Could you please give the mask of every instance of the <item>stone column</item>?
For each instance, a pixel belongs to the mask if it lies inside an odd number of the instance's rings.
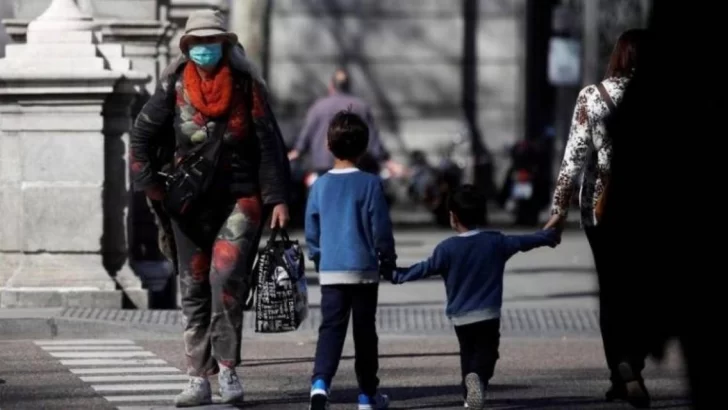
[[[122,292],[116,273],[126,270],[125,210],[127,199],[126,134],[130,126],[129,106],[149,76],[130,70],[131,63],[123,57],[120,45],[102,50],[97,46],[100,37],[93,19],[81,12],[73,0],[54,0],[45,12],[28,25],[26,44],[7,45],[5,59],[0,60],[0,213],[3,219],[3,228],[0,232],[0,307],[47,307],[70,306],[122,307]]]

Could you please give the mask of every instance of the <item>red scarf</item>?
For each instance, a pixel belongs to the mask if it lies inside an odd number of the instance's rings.
[[[204,115],[209,118],[219,117],[228,112],[231,105],[233,90],[233,77],[230,69],[226,63],[213,74],[206,78],[201,77],[196,67],[193,63],[187,63],[184,72],[184,86],[191,104]]]

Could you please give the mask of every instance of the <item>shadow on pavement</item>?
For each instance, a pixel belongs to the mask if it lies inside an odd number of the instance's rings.
[[[546,266],[542,267],[534,267],[512,268],[506,268],[506,274],[525,274],[548,273],[595,273],[594,269],[590,266],[591,267],[577,266]]]
[[[313,363],[313,357],[299,357],[297,358],[283,358],[254,360],[243,360],[241,366],[248,367],[256,367],[278,365],[283,365],[303,363]],[[429,357],[459,357],[459,352],[439,352],[437,353],[398,354],[380,354],[378,359],[416,358]],[[354,360],[355,357],[351,355],[342,355],[341,361]]]
[[[584,291],[582,292],[558,293],[553,294],[520,296],[514,297],[504,298],[504,302],[527,301],[543,300],[554,299],[559,299],[563,298],[566,299],[570,298],[591,297],[598,297],[598,291]]]
[[[400,401],[422,399],[450,396],[461,396],[463,392],[461,385],[436,386],[428,385],[413,387],[387,387],[386,392],[394,402],[390,408],[410,409],[429,408],[418,406],[412,407],[408,406],[402,407],[395,402]],[[331,396],[333,401],[337,403],[355,403],[355,399],[359,393],[358,388],[344,388],[333,391]],[[502,384],[494,384],[489,387],[489,390],[498,392],[525,389],[529,387],[524,385]],[[451,402],[454,404],[438,402],[435,406],[440,407],[455,405],[459,407],[463,407],[463,401],[459,400]],[[433,404],[428,405],[431,409]]]

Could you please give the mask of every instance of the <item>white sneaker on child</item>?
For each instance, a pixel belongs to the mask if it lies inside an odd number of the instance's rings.
[[[486,394],[485,387],[480,378],[476,373],[468,373],[465,378],[466,395],[465,404],[466,408],[476,409],[480,410],[485,408],[485,396]]]

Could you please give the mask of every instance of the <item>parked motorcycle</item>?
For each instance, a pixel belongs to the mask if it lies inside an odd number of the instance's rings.
[[[411,152],[408,163],[410,180],[408,187],[408,195],[411,200],[422,205],[432,213],[435,224],[445,227],[450,225],[449,213],[447,206],[447,197],[462,183],[465,172],[463,164],[458,162],[453,156],[459,141],[453,140],[442,148],[436,165],[431,164],[424,152],[418,150]]]
[[[532,227],[538,225],[541,210],[548,204],[551,178],[550,165],[551,167],[550,144],[551,140],[546,138],[529,140],[525,139],[516,143],[510,150],[511,165],[506,175],[506,180],[501,191],[500,200],[501,206],[515,215],[515,225]]]

